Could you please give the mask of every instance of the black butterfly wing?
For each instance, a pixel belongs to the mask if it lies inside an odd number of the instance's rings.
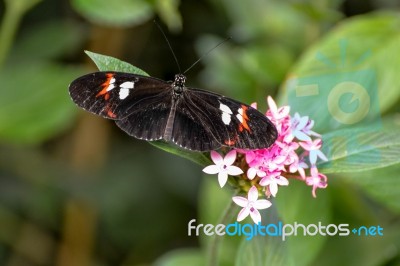
[[[198,151],[206,151],[218,149],[221,145],[210,132],[206,123],[198,119],[189,108],[193,108],[182,98],[176,102],[172,119],[172,132],[169,140],[183,148]],[[149,141],[165,139],[165,130],[167,126],[168,117],[171,115],[171,107],[172,103],[171,98],[155,98],[149,107],[144,109],[137,109],[128,116],[115,122],[119,127],[130,135],[140,139],[144,139]]]
[[[218,94],[197,89],[187,89],[184,94],[183,99],[177,109],[177,113],[184,117],[193,124],[200,125],[197,127],[202,127],[204,132],[199,139],[213,139],[208,146],[211,149],[216,149],[222,146],[226,146],[243,149],[257,149],[266,148],[272,145],[275,141],[277,137],[277,130],[270,120],[261,113],[250,106]],[[174,138],[185,133],[184,126],[189,126],[189,122],[180,124],[176,121],[173,134]],[[181,136],[177,144],[185,146],[185,136]],[[198,146],[197,141],[192,139],[190,146]]]
[[[171,105],[171,101],[169,97],[162,97],[158,98],[153,98],[151,103],[149,102],[145,102],[148,104],[147,108],[138,108],[134,111],[128,116],[120,120],[115,121],[118,127],[119,127],[129,135],[137,138],[149,141],[159,140],[163,139],[166,125],[170,111]]]
[[[154,109],[154,104],[161,104],[158,99],[166,100],[169,96],[169,102],[172,94],[172,88],[170,84],[164,81],[154,78],[134,74],[117,72],[94,72],[80,77],[72,82],[69,87],[70,96],[78,106],[90,112],[110,119],[119,120],[126,117],[139,109]]]
[[[205,151],[216,150],[222,146],[211,132],[210,128],[211,124],[211,120],[198,112],[203,112],[203,110],[198,110],[196,105],[189,102],[184,97],[177,103],[171,141],[181,147],[196,151]]]

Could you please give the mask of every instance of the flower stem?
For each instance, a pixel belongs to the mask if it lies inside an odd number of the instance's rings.
[[[220,236],[216,234],[214,234],[208,249],[208,265],[211,266],[215,266],[219,265],[219,261],[218,260],[222,242],[224,236]],[[231,220],[233,216],[234,212],[236,206],[232,200],[229,205],[225,210],[220,220],[219,224],[224,224],[224,225],[228,224]],[[235,190],[234,196],[238,194],[239,190]]]

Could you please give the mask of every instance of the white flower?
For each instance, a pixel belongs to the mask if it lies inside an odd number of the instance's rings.
[[[283,186],[287,186],[289,183],[289,181],[284,177],[280,175],[280,172],[275,173],[277,174],[271,174],[261,179],[259,184],[262,186],[268,186],[267,196],[271,195],[274,197],[275,197],[278,191],[278,185]]]
[[[229,175],[235,176],[243,173],[242,169],[236,166],[231,165],[235,162],[236,156],[236,151],[232,150],[223,157],[218,153],[214,151],[211,151],[211,156],[212,160],[215,164],[216,165],[211,165],[204,168],[203,171],[204,172],[208,174],[217,174],[218,172],[218,180],[221,187],[222,188],[226,183]]]
[[[270,201],[264,199],[260,200],[256,200],[258,199],[258,191],[256,187],[252,186],[249,191],[247,199],[243,197],[239,196],[236,196],[231,199],[238,205],[243,208],[239,213],[237,219],[238,223],[239,222],[243,220],[250,214],[251,217],[254,222],[254,223],[258,224],[261,220],[261,216],[258,210],[259,209],[264,209],[268,208],[272,205]]]
[[[251,180],[253,180],[257,174],[258,177],[262,177],[266,176],[266,172],[261,169],[261,167],[250,167],[247,172],[247,177]]]

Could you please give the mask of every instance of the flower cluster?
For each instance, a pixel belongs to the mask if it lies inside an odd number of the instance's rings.
[[[289,113],[290,109],[289,105],[278,108],[272,98],[268,96],[268,101],[269,109],[266,113],[266,117],[275,125],[278,135],[277,139],[271,147],[265,149],[253,150],[244,150],[234,149],[228,152],[224,157],[215,151],[211,151],[211,158],[215,165],[206,166],[203,171],[209,174],[218,174],[218,180],[221,187],[225,185],[228,180],[228,176],[238,176],[237,178],[243,180],[248,180],[240,188],[249,193],[247,198],[237,196],[233,197],[233,201],[242,208],[236,220],[240,221],[246,218],[249,214],[255,223],[261,222],[261,216],[257,209],[264,209],[270,207],[271,203],[267,199],[258,200],[259,191],[263,191],[267,198],[276,197],[279,186],[287,186],[289,183],[288,178],[295,178],[304,181],[308,186],[312,186],[312,195],[316,198],[316,188],[327,188],[327,177],[318,171],[316,164],[318,158],[327,162],[326,156],[321,151],[322,141],[319,134],[311,130],[315,122],[306,116],[302,117],[296,112],[292,118]],[[239,168],[237,165],[241,166],[243,169]]]

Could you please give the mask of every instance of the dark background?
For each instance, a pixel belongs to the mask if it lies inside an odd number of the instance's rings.
[[[121,23],[112,11],[115,5],[123,5],[125,1],[109,1],[101,8],[93,1],[87,1],[88,8],[78,4],[86,1],[44,0],[35,5],[22,16],[4,61],[0,63],[1,116],[0,137],[0,265],[145,265],[153,262],[162,255],[177,248],[200,246],[199,238],[187,236],[187,222],[199,216],[198,208],[207,193],[203,179],[218,181],[214,177],[202,175],[202,167],[180,157],[166,153],[145,142],[131,138],[118,129],[112,121],[107,121],[78,109],[69,98],[67,90],[69,82],[81,75],[97,70],[83,51],[87,50],[119,58],[144,70],[154,77],[169,80],[179,71],[165,39],[153,21],[157,21],[163,29],[183,70],[228,36],[233,37],[230,41],[214,50],[187,73],[188,85],[218,92],[248,103],[258,101],[261,110],[266,109],[265,96],[275,96],[292,66],[305,50],[342,21],[350,17],[383,9],[399,9],[399,1],[366,1],[362,0],[334,1],[250,1],[246,4],[230,1],[182,1],[176,4],[168,0],[170,9],[160,7],[159,1],[143,1],[150,7],[139,20],[134,15]],[[388,265],[397,265],[399,256],[398,254],[382,261]],[[5,5],[2,0],[0,10],[4,27]],[[380,211],[397,221],[387,208]],[[99,15],[94,19],[90,10]]]

